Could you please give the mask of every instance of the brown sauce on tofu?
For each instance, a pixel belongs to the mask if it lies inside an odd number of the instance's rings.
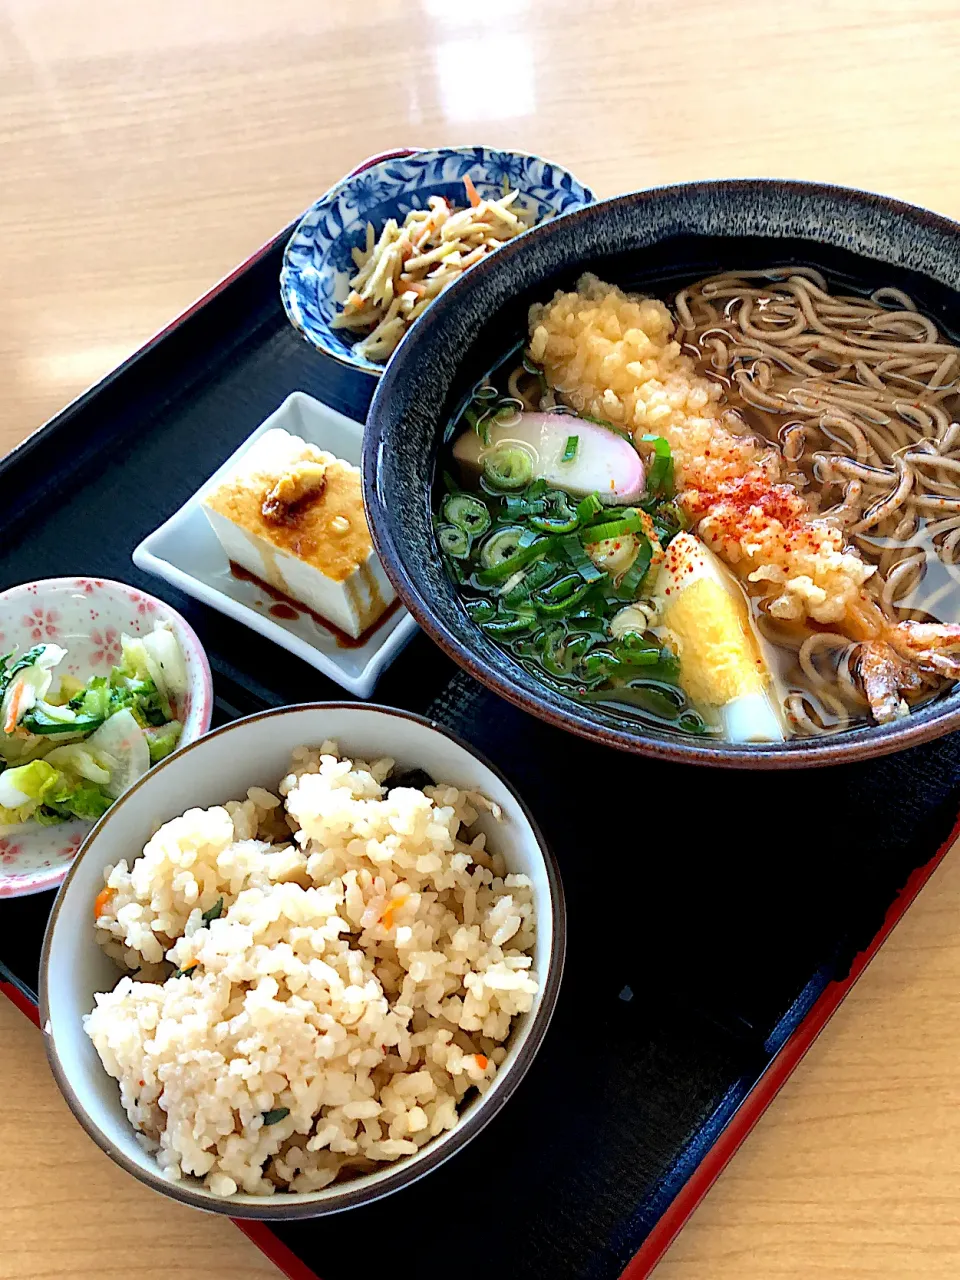
[[[362,497],[360,472],[356,469],[326,454],[330,461],[326,463],[321,484],[297,496],[297,489],[287,490],[293,500],[284,502],[283,477],[264,478],[264,483],[224,484],[205,499],[209,507],[245,530],[267,541],[279,550],[295,555],[315,567],[332,581],[343,582],[365,563],[372,551],[372,541],[367,527]]]

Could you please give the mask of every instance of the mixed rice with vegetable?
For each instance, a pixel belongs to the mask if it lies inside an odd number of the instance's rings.
[[[414,1153],[456,1123],[464,1100],[490,1088],[503,1061],[515,1016],[530,1011],[538,988],[531,966],[536,927],[531,882],[509,871],[475,824],[482,812],[499,821],[501,811],[485,797],[417,775],[398,775],[391,760],[350,761],[330,741],[317,750],[298,748],[276,794],[252,787],[244,801],[190,811],[159,828],[136,861],[109,867],[94,907],[96,938],[125,973],[113,990],[99,995],[83,1023],[110,1075],[117,1079],[129,1121],[150,1143],[163,1173],[172,1180],[194,1176],[216,1195],[310,1192]]]

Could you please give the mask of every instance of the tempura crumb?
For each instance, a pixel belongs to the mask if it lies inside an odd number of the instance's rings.
[[[574,292],[558,291],[551,302],[530,308],[530,357],[542,364],[549,383],[572,408],[629,429],[643,453],[643,434],[663,435],[672,448],[680,503],[696,525],[698,535],[749,583],[770,583],[769,612],[780,619],[837,623],[855,608],[863,584],[876,570],[845,546],[841,530],[817,517],[797,488],[782,481],[782,461],[776,450],[752,436],[731,431],[720,412],[721,385],[698,373],[694,359],[682,352],[671,313],[661,301],[627,293],[585,273]]]

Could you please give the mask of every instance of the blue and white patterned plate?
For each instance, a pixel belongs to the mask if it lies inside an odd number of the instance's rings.
[[[538,221],[591,204],[596,197],[564,168],[532,155],[477,146],[418,151],[388,158],[354,172],[316,201],[302,218],[286,247],[280,281],[282,302],[292,324],[319,350],[354,368],[379,377],[384,367],[354,352],[357,335],[330,327],[349,291],[348,281],[356,270],[350,250],[364,243],[367,222],[372,223],[377,234],[390,216],[401,222],[411,210],[425,207],[429,197],[437,194],[460,206],[466,204],[463,177],[469,175],[481,196],[501,197],[505,185],[518,188],[527,205],[535,205]]]

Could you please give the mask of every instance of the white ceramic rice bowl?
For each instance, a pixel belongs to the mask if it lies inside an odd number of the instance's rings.
[[[229,724],[159,764],[106,813],[84,844],[61,889],[47,927],[40,967],[40,1010],[46,1053],[58,1084],[74,1114],[95,1142],[124,1169],[159,1192],[192,1206],[234,1217],[273,1220],[317,1217],[373,1201],[415,1181],[453,1155],[498,1113],[527,1071],[549,1025],[558,994],[565,947],[565,909],[558,869],[529,812],[505,779],[463,742],[426,720],[403,711],[353,703],[319,703],[271,710]],[[169,1181],[139,1142],[121,1106],[117,1081],[107,1074],[80,1020],[94,1006],[94,992],[111,990],[121,975],[94,939],[93,904],[107,865],[137,855],[158,825],[194,806],[206,807],[243,796],[250,786],[274,787],[287,770],[293,747],[319,744],[326,739],[335,739],[345,753],[372,760],[389,754],[403,767],[421,767],[437,779],[484,792],[502,807],[505,822],[486,821],[493,847],[503,853],[510,869],[530,876],[536,904],[538,929],[533,968],[539,983],[532,1011],[519,1017],[492,1087],[463,1107],[459,1123],[414,1154],[357,1178],[310,1193],[281,1193],[267,1197],[240,1194],[220,1199],[196,1180]]]

